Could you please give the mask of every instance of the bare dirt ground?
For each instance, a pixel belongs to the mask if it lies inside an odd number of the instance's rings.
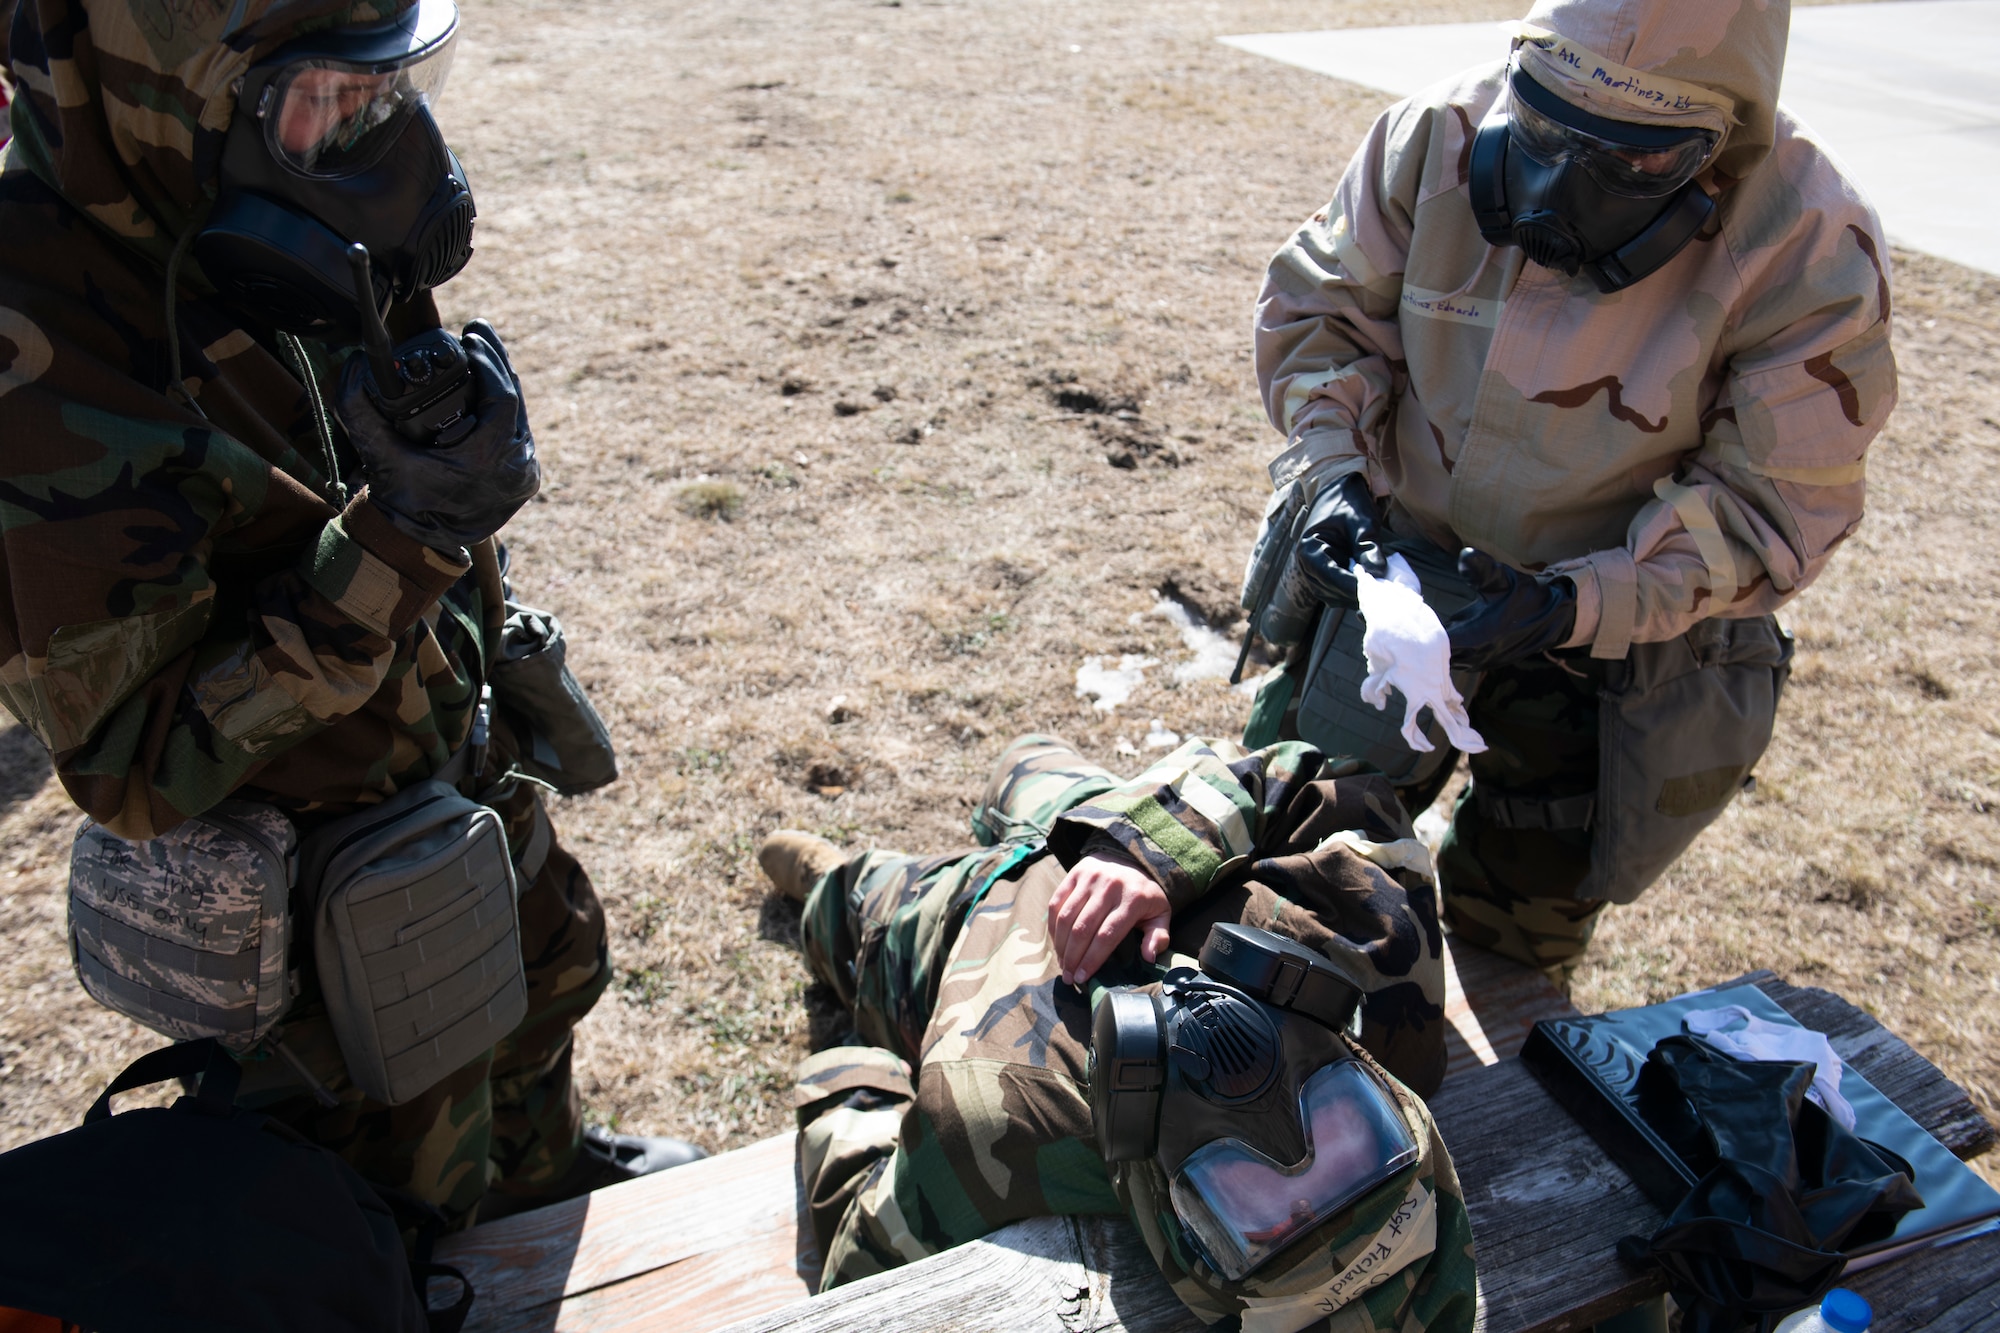
[[[564,616],[576,667],[623,745],[623,781],[555,812],[609,904],[617,982],[580,1032],[579,1075],[596,1118],[727,1147],[788,1126],[787,1073],[810,1039],[794,909],[772,898],[751,857],[758,836],[783,824],[817,829],[842,842],[932,850],[958,843],[987,766],[1013,733],[1056,729],[1116,769],[1156,716],[1176,731],[1238,734],[1248,703],[1217,681],[1175,681],[1191,650],[1154,605],[1164,589],[1226,629],[1277,440],[1261,416],[1248,366],[1249,309],[1266,258],[1321,203],[1384,96],[1222,48],[1222,33],[1511,16],[1515,4],[1058,3],[781,0],[758,5],[468,0],[467,36],[441,113],[480,199],[479,257],[441,299],[448,317],[491,316],[524,372],[549,474],[543,498],[510,528],[519,591]],[[1643,902],[1610,918],[1575,988],[1584,1008],[1646,1002],[1763,966],[1862,1002],[2000,1114],[2000,715],[1994,702],[2000,582],[1989,547],[2000,491],[1988,462],[2000,437],[1998,282],[1922,257],[1896,256],[1904,404],[1873,453],[1870,520],[1793,612],[1800,662],[1760,784]],[[18,727],[0,736],[0,1147],[71,1125],[105,1079],[156,1039],[87,1001],[70,975],[60,933],[70,811],[33,742]],[[1130,702],[1108,714],[1073,693],[1085,656],[1160,658]]]

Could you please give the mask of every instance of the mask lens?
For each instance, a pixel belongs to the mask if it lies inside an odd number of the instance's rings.
[[[1237,1280],[1418,1158],[1418,1149],[1388,1090],[1360,1061],[1344,1060],[1315,1072],[1301,1091],[1300,1107],[1309,1148],[1303,1162],[1284,1168],[1237,1139],[1212,1142],[1189,1156],[1170,1182],[1170,1198],[1177,1213],[1227,1280]]]
[[[1518,147],[1541,166],[1554,167],[1566,160],[1576,160],[1606,191],[1629,197],[1647,198],[1668,195],[1692,178],[1709,159],[1715,137],[1702,130],[1690,131],[1688,137],[1665,146],[1643,147],[1617,141],[1562,123],[1534,108],[1509,88],[1506,94],[1510,136]]]
[[[410,114],[421,104],[435,104],[448,76],[456,34],[406,64],[388,69],[328,60],[304,60],[283,69],[274,82],[272,98],[265,111],[266,131],[274,156],[290,168],[307,176],[334,177],[352,174],[370,167],[396,138]]]

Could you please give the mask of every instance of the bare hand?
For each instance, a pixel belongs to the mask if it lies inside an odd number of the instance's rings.
[[[1072,868],[1051,899],[1048,915],[1050,940],[1063,980],[1079,986],[1089,979],[1135,926],[1141,930],[1141,953],[1147,962],[1155,961],[1168,947],[1171,907],[1164,889],[1135,861],[1117,854],[1093,854],[1082,859]]]

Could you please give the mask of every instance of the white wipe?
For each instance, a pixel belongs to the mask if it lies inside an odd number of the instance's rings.
[[[1806,1028],[1773,1023],[1753,1015],[1747,1008],[1732,1005],[1690,1013],[1682,1020],[1685,1029],[1740,1061],[1785,1061],[1814,1064],[1816,1070],[1807,1097],[1820,1105],[1833,1119],[1850,1131],[1856,1127],[1855,1111],[1839,1091],[1843,1064],[1824,1034]]]
[[[1472,727],[1462,698],[1450,679],[1450,645],[1440,619],[1422,598],[1420,582],[1401,554],[1388,557],[1388,578],[1377,579],[1358,563],[1353,566],[1365,628],[1363,646],[1368,674],[1360,687],[1361,700],[1385,711],[1391,687],[1402,693],[1406,706],[1401,735],[1414,752],[1429,752],[1435,749],[1418,724],[1420,711],[1428,707],[1454,747],[1470,755],[1486,751],[1486,743]]]

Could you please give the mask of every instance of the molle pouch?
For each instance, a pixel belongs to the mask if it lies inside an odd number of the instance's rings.
[[[617,776],[616,756],[606,727],[566,664],[566,644],[559,620],[551,613],[509,602],[499,653],[489,672],[497,708],[519,738],[518,769],[568,797],[609,785]]]
[[[440,781],[430,780],[411,787],[385,802],[313,831],[302,848],[303,880],[311,899],[312,948],[327,1013],[352,1080],[369,1098],[392,1105],[414,1098],[506,1037],[525,1017],[527,1001],[519,942],[516,880],[501,818]]]
[[[1623,668],[1599,696],[1600,773],[1592,819],[1591,867],[1575,897],[1629,904],[1666,869],[1751,781],[1751,772],[1771,740],[1777,703],[1792,666],[1793,640],[1772,616],[1702,621],[1686,635],[1663,643],[1633,644]]]
[[[1327,606],[1320,618],[1299,701],[1296,724],[1299,737],[1328,754],[1359,758],[1399,785],[1419,784],[1434,776],[1455,754],[1436,719],[1426,714],[1422,728],[1435,747],[1429,754],[1413,751],[1400,735],[1405,702],[1400,694],[1392,695],[1388,708],[1379,710],[1361,700],[1359,691],[1367,672],[1363,648],[1364,622],[1357,608]],[[1403,554],[1421,584],[1425,600],[1444,621],[1474,600],[1474,593],[1457,572],[1456,556],[1419,539],[1398,539],[1388,542],[1387,551]],[[1463,697],[1471,699],[1479,683],[1478,674],[1454,669],[1452,681]]]
[[[295,988],[286,964],[292,926],[289,901],[298,866],[296,832],[284,814],[271,806],[231,800],[191,818],[160,838],[131,843],[86,819],[71,848],[68,937],[73,962],[84,989],[98,1002],[165,1036],[182,1041],[211,1037],[239,1054],[261,1041],[287,1008]]]

